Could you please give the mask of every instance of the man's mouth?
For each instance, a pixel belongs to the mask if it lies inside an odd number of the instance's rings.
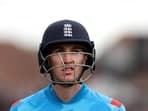
[[[73,70],[74,70],[74,66],[72,65],[65,65],[63,69],[62,67],[62,72],[63,70],[65,74],[68,75],[72,74]]]

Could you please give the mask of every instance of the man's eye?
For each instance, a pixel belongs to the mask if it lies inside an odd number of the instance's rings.
[[[81,52],[83,51],[79,49],[76,49],[72,50],[72,52]]]
[[[63,52],[63,50],[61,49],[56,49],[52,52],[54,53]]]

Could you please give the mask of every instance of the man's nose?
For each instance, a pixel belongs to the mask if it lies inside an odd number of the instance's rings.
[[[73,58],[71,53],[67,53],[63,54],[63,57],[62,57],[65,64],[72,63],[73,63]]]

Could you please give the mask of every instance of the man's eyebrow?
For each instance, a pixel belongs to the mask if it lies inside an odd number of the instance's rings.
[[[87,49],[83,46],[79,45],[75,45],[74,47],[73,45],[73,49],[80,49],[85,50]]]
[[[56,46],[52,46],[50,49],[50,50],[54,50],[57,49],[62,48],[61,45],[54,45]]]

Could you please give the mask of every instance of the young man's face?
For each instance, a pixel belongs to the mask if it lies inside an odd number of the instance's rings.
[[[52,56],[51,55],[48,59],[49,64],[53,67],[55,67],[51,72],[51,73],[53,76],[53,77],[56,81],[65,82],[73,82],[77,80],[78,80],[78,79],[83,71],[84,66],[81,66],[81,64],[85,64],[87,59],[87,55],[84,55],[83,53],[85,49],[83,46],[76,44],[59,44],[61,45],[52,46],[54,47],[51,52]]]

